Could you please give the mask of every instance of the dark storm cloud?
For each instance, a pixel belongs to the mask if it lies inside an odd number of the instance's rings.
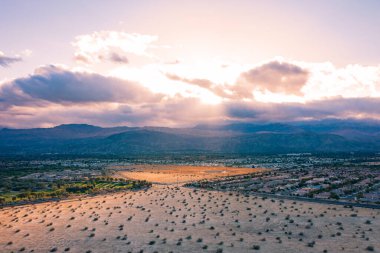
[[[55,66],[48,66],[37,69],[31,76],[23,78],[19,78],[3,85],[0,89],[0,103],[12,105],[13,104],[19,104],[28,103],[34,100],[41,100],[56,103],[77,103],[100,102],[126,102],[133,103],[158,101],[161,96],[153,94],[152,92],[140,85],[133,82],[110,77],[106,77],[98,74],[81,72],[74,72]]]

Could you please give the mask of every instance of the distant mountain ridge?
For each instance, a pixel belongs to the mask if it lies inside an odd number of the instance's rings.
[[[4,128],[0,130],[0,151],[2,155],[31,154],[113,154],[117,155],[140,154],[176,153],[180,152],[189,153],[238,153],[243,154],[266,153],[317,152],[380,152],[380,123],[372,121],[336,120],[325,120],[323,121],[313,121],[282,123],[233,123],[221,125],[200,125],[190,128],[142,127],[125,127],[127,126],[105,128],[86,124],[69,124],[61,125],[51,128],[15,129]]]

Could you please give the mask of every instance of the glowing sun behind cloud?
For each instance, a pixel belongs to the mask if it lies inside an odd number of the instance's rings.
[[[1,24],[6,28],[0,49],[0,126],[24,127],[52,125],[71,122],[104,125],[152,125],[189,126],[204,122],[245,121],[286,121],[334,118],[380,118],[380,111],[376,110],[380,100],[380,54],[376,47],[380,42],[377,24],[380,20],[375,10],[380,8],[379,3],[372,1],[356,2],[349,0],[343,4],[338,1],[301,3],[293,0],[275,1],[194,1],[182,2],[159,0],[154,2],[113,2],[109,4],[94,2],[82,9],[74,0],[63,3],[36,3],[21,6],[27,15],[12,12],[13,3],[5,4]]]

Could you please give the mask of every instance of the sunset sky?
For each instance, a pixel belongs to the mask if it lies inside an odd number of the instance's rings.
[[[183,1],[146,0],[136,1],[87,1],[74,0],[56,1],[38,1],[1,0],[0,7],[0,126],[17,128],[48,127],[66,123],[84,123],[105,126],[161,126],[186,127],[202,123],[295,121],[333,118],[344,119],[380,119],[380,0],[348,0],[302,1],[289,0]]]

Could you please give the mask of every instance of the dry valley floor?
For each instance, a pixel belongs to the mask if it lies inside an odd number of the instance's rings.
[[[342,206],[324,205],[313,203],[273,200],[233,193],[198,190],[168,185],[155,185],[147,191],[125,192],[67,201],[46,203],[2,209],[0,213],[0,252],[363,252],[380,250],[380,228],[379,211],[365,208],[346,208]]]

